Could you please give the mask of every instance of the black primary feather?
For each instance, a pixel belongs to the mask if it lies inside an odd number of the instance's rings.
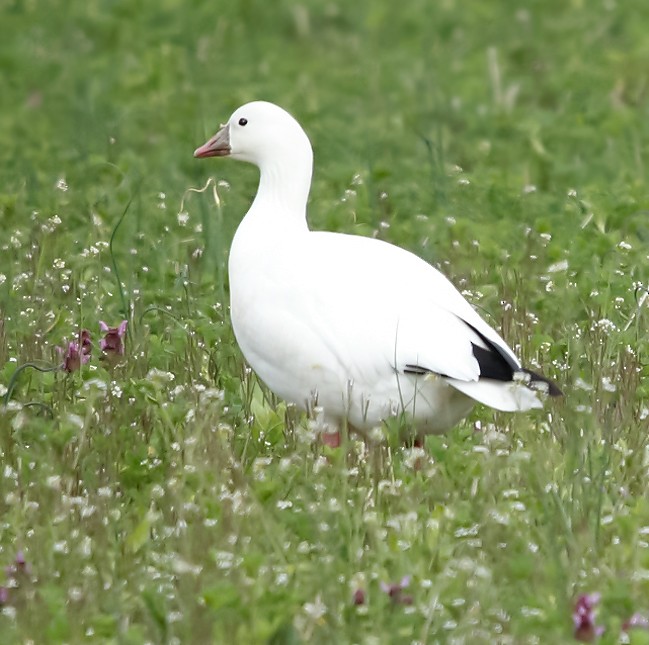
[[[478,362],[481,377],[502,381],[513,381],[514,370],[510,364],[506,361],[502,355],[491,348],[486,349],[472,343],[472,351],[474,356]]]
[[[546,377],[526,368],[518,367],[511,357],[507,354],[496,344],[491,341],[472,326],[466,323],[483,341],[489,349],[482,348],[472,343],[473,353],[479,365],[481,377],[504,381],[515,381],[515,374],[522,372],[529,377],[528,385],[534,389],[545,389],[550,396],[560,396],[564,394],[555,383]],[[539,386],[542,382],[545,386]]]
[[[405,374],[420,375],[424,375],[431,372],[431,371],[423,367],[416,365],[411,364],[407,364],[403,371]]]

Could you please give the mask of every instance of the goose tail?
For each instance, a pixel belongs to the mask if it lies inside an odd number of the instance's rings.
[[[476,381],[463,381],[455,379],[448,379],[449,384],[471,398],[483,404],[505,412],[524,411],[543,407],[543,396],[561,396],[562,392],[552,381],[543,376],[529,370],[521,368],[513,373],[513,379],[507,381],[488,378],[481,378]]]

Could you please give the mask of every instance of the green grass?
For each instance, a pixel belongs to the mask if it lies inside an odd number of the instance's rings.
[[[649,345],[646,291],[649,284],[649,70],[649,5],[644,1],[424,2],[240,2],[0,0],[0,249],[0,383],[14,388],[0,416],[0,565],[10,565],[22,548],[31,570],[17,576],[0,616],[1,640],[8,643],[570,643],[572,603],[581,592],[601,591],[602,643],[619,643],[621,623],[637,610],[649,615],[649,451]],[[411,249],[442,268],[505,336],[529,366],[539,365],[565,389],[566,397],[538,412],[513,416],[481,409],[445,437],[430,437],[424,455],[401,448],[394,433],[382,449],[349,442],[335,452],[312,442],[306,421],[267,394],[245,368],[228,324],[226,260],[230,239],[256,188],[256,170],[230,161],[194,161],[191,153],[240,103],[259,97],[279,103],[296,115],[311,135],[317,158],[309,215],[312,227],[379,236]],[[16,368],[30,362],[46,368],[61,361],[56,349],[82,327],[92,330],[95,346],[91,363],[71,375]],[[129,319],[126,360],[112,367],[99,360],[99,319],[113,325]],[[409,606],[392,603],[379,584],[411,576]],[[221,208],[215,206],[211,188],[196,194],[210,177],[216,182]],[[361,587],[367,598],[355,607],[351,595]],[[631,643],[648,643],[647,632],[635,631]]]

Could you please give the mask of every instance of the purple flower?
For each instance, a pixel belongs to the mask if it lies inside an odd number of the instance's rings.
[[[352,601],[353,605],[359,606],[365,604],[366,596],[364,589],[358,587],[354,592],[352,596]]]
[[[10,565],[6,567],[5,571],[7,576],[14,578],[22,574],[28,575],[31,571],[31,567],[27,562],[23,551],[19,550],[16,555],[14,562]]]
[[[622,628],[625,632],[631,629],[642,629],[649,630],[649,619],[640,613],[636,612],[627,620],[623,623]]]
[[[104,333],[104,337],[100,341],[100,348],[106,355],[111,354],[116,356],[120,356],[124,354],[124,348],[123,339],[126,334],[126,330],[128,322],[127,320],[123,320],[118,327],[109,327],[105,322],[101,321],[99,322],[100,330]]]
[[[411,595],[404,595],[402,591],[409,586],[411,577],[408,575],[403,577],[399,583],[389,583],[381,582],[380,585],[381,590],[389,596],[393,603],[398,604],[410,605],[413,603],[413,599]]]
[[[5,605],[8,603],[9,597],[9,592],[8,588],[4,586],[0,586],[0,607]]]
[[[91,353],[92,345],[90,333],[87,329],[82,329],[79,334],[78,340],[69,343],[67,349],[59,347],[57,349],[63,357],[62,369],[69,373],[79,370],[81,365],[89,362]]]
[[[596,625],[596,613],[595,608],[599,603],[602,595],[598,593],[580,595],[575,605],[573,612],[574,638],[579,641],[584,642],[593,642],[604,633],[604,627]]]
[[[86,329],[81,329],[79,336],[79,342],[81,349],[82,354],[90,356],[92,348],[92,344],[90,332]]]

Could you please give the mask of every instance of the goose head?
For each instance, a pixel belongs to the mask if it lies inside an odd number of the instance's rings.
[[[215,135],[204,144],[195,150],[194,157],[200,158],[226,156],[252,163],[262,169],[275,165],[279,162],[296,163],[308,163],[310,168],[312,161],[312,153],[310,141],[301,126],[288,112],[276,105],[263,101],[255,101],[239,107]]]

